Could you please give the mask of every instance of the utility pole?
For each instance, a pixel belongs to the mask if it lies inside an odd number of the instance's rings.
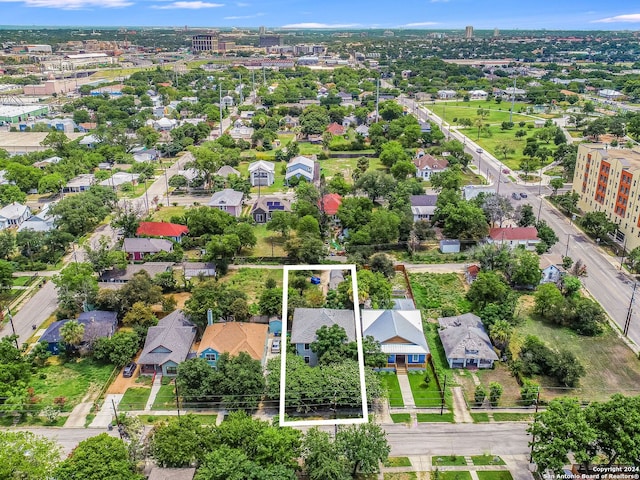
[[[538,385],[537,392],[535,403],[534,424],[535,425],[537,421],[537,415],[539,406],[540,392],[540,388]],[[532,439],[530,453],[529,463],[533,463],[533,453],[535,442],[535,434],[533,434]]]
[[[179,393],[178,384],[176,380],[175,385],[175,397],[177,412],[178,419],[180,420],[180,414],[179,397]]]
[[[19,348],[17,336],[15,329],[14,323],[13,322],[13,318],[10,309],[9,305],[7,305],[7,312],[13,335],[16,348],[17,349],[19,350]]]
[[[568,257],[569,243],[570,238],[571,234],[569,232],[567,235],[567,242],[566,246],[565,257]]]
[[[166,188],[167,206],[171,206],[170,205],[169,188],[167,174],[167,167],[165,166],[164,170],[165,184]]]
[[[123,438],[122,431],[120,427],[119,417],[118,414],[114,399],[112,398],[111,400],[112,406],[114,413],[116,421],[116,425],[118,429],[118,432],[121,440]]]
[[[623,332],[623,333],[626,337],[628,334],[629,329],[632,316],[634,299],[637,286],[637,282],[635,282],[633,288],[632,294],[629,305],[624,327]]]
[[[625,236],[625,240],[623,245],[620,263],[620,269],[622,272],[623,268],[623,264],[625,256],[626,251],[627,237],[628,236]]]
[[[220,126],[220,130],[219,135],[222,136],[223,132],[223,128],[222,123],[223,119],[222,104],[222,92],[221,83],[219,83],[219,98]]]
[[[444,384],[441,393],[441,408],[440,415],[443,415],[443,413],[445,402],[445,393],[446,391],[447,377],[445,373],[444,380]]]

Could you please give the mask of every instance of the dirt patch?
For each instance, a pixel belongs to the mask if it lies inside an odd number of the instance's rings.
[[[181,309],[185,308],[184,307],[185,302],[191,297],[191,293],[187,292],[183,292],[179,293],[174,293],[170,295],[176,300],[177,304],[176,308]]]
[[[124,394],[129,387],[136,386],[141,386],[136,383],[140,373],[140,367],[138,366],[132,377],[128,378],[123,377],[122,370],[121,370],[106,391],[106,394]],[[136,363],[137,363],[139,355],[135,359]]]

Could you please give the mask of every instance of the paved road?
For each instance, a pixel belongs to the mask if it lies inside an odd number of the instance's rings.
[[[465,143],[466,152],[472,154],[474,163],[481,165],[481,169],[494,183],[500,194],[508,196],[515,192],[528,194],[528,198],[518,202],[531,204],[535,214],[548,223],[554,229],[560,241],[552,248],[551,252],[569,256],[576,261],[580,259],[587,265],[588,277],[582,279],[585,287],[589,292],[602,306],[615,323],[622,329],[624,326],[631,297],[634,279],[630,275],[619,270],[619,258],[609,256],[560,213],[544,200],[541,207],[541,196],[550,196],[551,190],[545,185],[522,185],[507,180],[500,170],[506,167],[488,152],[476,153],[477,145],[455,129],[451,129],[450,135]],[[635,343],[634,349],[637,351],[640,344],[640,289],[635,298],[628,337]],[[441,125],[441,120],[431,112],[424,108],[417,108],[413,100],[401,97],[400,102],[418,115],[420,119],[434,121]],[[447,136],[447,124],[442,129]],[[567,240],[569,245],[567,250]]]
[[[96,436],[102,433],[107,433],[115,438],[118,434],[116,430],[109,432],[107,429],[77,428],[13,428],[5,430],[18,431],[30,431],[35,434],[43,436],[49,439],[57,441],[61,446],[63,450],[63,455],[67,455],[76,447],[78,443],[91,437]]]
[[[54,285],[49,279],[35,295],[24,304],[18,312],[13,315],[13,322],[16,332],[19,336],[19,344],[26,342],[33,333],[32,325],[36,324],[38,326],[56,310],[57,306],[57,293]],[[12,329],[10,323],[6,322],[0,331],[0,336],[3,337],[12,334]]]

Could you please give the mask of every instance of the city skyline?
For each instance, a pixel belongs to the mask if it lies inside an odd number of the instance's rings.
[[[433,29],[462,29],[471,24],[476,31],[497,28],[501,30],[536,29],[563,30],[637,30],[640,26],[640,8],[620,6],[604,6],[595,0],[554,2],[546,0],[535,3],[524,2],[453,0],[408,0],[392,8],[371,8],[371,3],[360,0],[350,2],[326,1],[316,5],[300,0],[231,1],[221,0],[0,0],[4,4],[2,25],[7,26],[167,26],[214,27],[257,27],[263,25],[272,28],[297,29],[357,29],[380,28]]]

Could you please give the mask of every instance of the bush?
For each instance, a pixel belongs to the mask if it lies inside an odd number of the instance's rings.
[[[485,388],[481,385],[477,385],[474,394],[474,402],[477,407],[482,406],[486,397],[487,393]]]
[[[492,407],[496,407],[503,392],[503,388],[502,385],[496,382],[491,382],[489,386],[490,387],[489,396],[490,403]]]
[[[521,397],[523,406],[530,406],[535,404],[537,397],[539,388],[539,384],[535,382],[528,380],[524,380],[520,392]]]

